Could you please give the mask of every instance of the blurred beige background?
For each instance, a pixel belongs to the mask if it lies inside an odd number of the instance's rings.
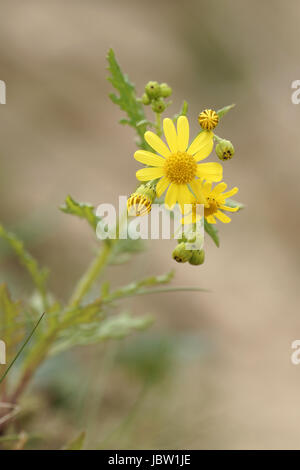
[[[208,448],[300,448],[298,425],[300,418],[300,367],[290,364],[291,342],[300,337],[299,284],[299,147],[300,106],[291,104],[291,82],[300,78],[298,40],[300,5],[298,1],[268,0],[178,1],[26,0],[2,0],[1,5],[0,30],[0,79],[7,83],[7,104],[0,107],[0,220],[26,238],[31,249],[52,270],[51,287],[61,299],[66,299],[72,286],[92,257],[93,237],[85,224],[59,212],[57,208],[69,192],[75,199],[95,203],[116,201],[119,193],[128,195],[134,186],[137,165],[132,157],[135,147],[132,130],[116,123],[123,116],[106,95],[112,90],[106,79],[106,52],[112,45],[123,68],[135,83],[140,95],[147,80],[167,81],[174,89],[172,114],[178,111],[183,98],[190,103],[189,115],[197,128],[195,117],[205,107],[218,108],[234,102],[238,105],[221,123],[217,133],[231,139],[236,147],[236,157],[224,165],[225,181],[240,188],[238,198],[248,206],[228,226],[220,225],[221,249],[206,239],[206,263],[199,268],[174,263],[170,255],[173,244],[168,242],[151,242],[148,253],[140,255],[126,267],[111,267],[109,276],[119,284],[136,278],[145,271],[157,274],[176,268],[175,285],[194,285],[211,289],[211,293],[181,293],[147,297],[128,303],[134,312],[152,312],[157,320],[151,334],[185,335],[198,345],[203,341],[208,345],[204,354],[200,351],[180,356],[168,384],[150,392],[131,427],[131,442],[115,440],[112,445],[123,447]],[[104,419],[122,416],[136,391],[128,378],[123,380],[117,373],[111,378],[104,394],[104,405],[90,432],[90,446],[95,445]],[[78,423],[50,404],[44,396],[40,404],[40,420],[33,423],[34,430],[47,425],[50,446],[54,447],[78,429]],[[1,263],[0,280],[12,283],[15,296],[29,293],[29,285],[12,257],[4,256]]]

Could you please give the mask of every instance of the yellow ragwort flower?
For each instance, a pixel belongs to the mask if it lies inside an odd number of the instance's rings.
[[[206,109],[200,113],[198,117],[198,121],[200,125],[204,130],[208,130],[210,131],[214,129],[218,124],[219,120],[219,116],[218,115],[215,111],[210,109]]]
[[[224,192],[228,186],[225,182],[221,182],[212,189],[212,182],[199,182],[194,187],[195,196],[192,203],[193,205],[191,212],[183,217],[182,223],[189,224],[197,222],[202,217],[197,210],[197,204],[202,204],[203,195],[205,196],[204,215],[208,223],[215,224],[217,219],[224,223],[228,223],[232,220],[222,211],[234,212],[238,211],[238,207],[233,208],[226,205],[226,199],[232,196],[238,192],[237,186],[225,193]]]
[[[222,178],[222,166],[218,163],[213,162],[209,163],[198,164],[198,162],[208,157],[212,150],[213,146],[213,133],[208,131],[204,131],[199,134],[189,146],[189,124],[188,119],[184,116],[180,116],[177,121],[177,133],[172,120],[168,118],[164,119],[163,124],[164,133],[168,146],[153,132],[147,131],[144,136],[147,143],[160,155],[144,150],[139,150],[133,155],[136,160],[149,166],[137,171],[136,176],[139,181],[146,181],[159,179],[156,188],[158,198],[167,190],[165,201],[166,205],[171,209],[177,202],[182,206],[191,202],[192,195],[188,188],[188,184],[192,190],[197,183],[196,177],[210,181],[220,181]]]

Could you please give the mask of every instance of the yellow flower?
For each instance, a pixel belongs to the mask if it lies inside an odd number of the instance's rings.
[[[236,187],[226,192],[227,185],[225,182],[221,182],[212,189],[212,182],[198,182],[197,187],[195,184],[194,189],[195,196],[192,203],[193,204],[192,211],[182,219],[182,223],[189,224],[194,223],[200,219],[201,217],[197,210],[197,204],[202,204],[203,194],[205,198],[204,211],[204,216],[208,223],[215,224],[217,219],[224,223],[228,223],[232,220],[222,211],[235,212],[240,208],[237,207],[233,208],[226,205],[226,199],[232,196],[238,192],[238,188]]]
[[[146,141],[159,155],[143,150],[138,150],[134,155],[135,160],[150,166],[137,171],[136,176],[139,181],[147,181],[155,179],[159,179],[156,188],[158,198],[167,190],[165,201],[166,205],[171,208],[178,202],[181,206],[190,203],[192,196],[188,186],[192,189],[197,182],[196,177],[210,181],[220,181],[222,178],[222,166],[218,163],[213,162],[209,163],[198,164],[198,162],[208,157],[212,150],[213,146],[213,133],[208,131],[204,131],[199,134],[189,146],[189,124],[188,119],[184,116],[180,116],[177,121],[177,133],[172,120],[168,118],[164,119],[163,124],[164,133],[168,146],[153,132],[147,131],[144,136]]]

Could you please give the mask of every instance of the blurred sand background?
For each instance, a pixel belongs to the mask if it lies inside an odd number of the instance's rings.
[[[145,272],[159,274],[176,267],[175,285],[193,285],[211,289],[211,293],[180,293],[145,297],[127,303],[133,312],[153,313],[157,322],[148,335],[151,347],[156,348],[156,337],[171,338],[176,351],[167,379],[150,390],[123,433],[111,437],[109,445],[122,448],[300,448],[298,425],[300,418],[300,367],[290,364],[291,342],[300,337],[299,286],[299,146],[300,107],[291,103],[291,82],[300,78],[298,40],[300,5],[298,1],[269,0],[177,1],[29,0],[25,1],[3,0],[1,4],[0,31],[0,79],[7,83],[7,104],[0,107],[0,221],[26,238],[29,247],[52,272],[51,288],[63,300],[92,257],[93,236],[85,224],[59,212],[57,208],[69,192],[75,199],[94,203],[115,202],[119,194],[129,194],[135,184],[136,163],[132,157],[135,147],[132,130],[116,123],[123,116],[106,95],[112,90],[106,80],[105,59],[108,48],[112,46],[123,68],[135,83],[140,95],[147,80],[167,81],[175,91],[170,112],[177,112],[184,98],[190,103],[190,118],[206,107],[218,108],[234,102],[238,105],[221,123],[217,133],[231,139],[236,147],[236,157],[224,165],[225,181],[240,188],[238,198],[248,206],[227,226],[220,226],[221,248],[217,249],[207,238],[205,265],[198,268],[174,263],[170,255],[173,244],[168,242],[151,242],[148,253],[140,255],[126,267],[110,267],[109,275],[117,285],[137,278]],[[60,363],[70,371],[70,376],[55,363],[41,375],[39,388],[45,391],[31,395],[32,407],[39,409],[39,415],[27,424],[34,433],[46,432],[46,441],[35,446],[57,448],[83,428],[88,427],[90,447],[96,446],[126,415],[139,393],[138,379],[114,365],[103,381],[102,348],[75,351]],[[28,293],[30,286],[13,258],[2,253],[0,279],[9,283],[15,296]],[[82,391],[80,386],[89,388],[89,404],[79,420],[65,395],[70,393],[77,404]],[[54,400],[50,397],[54,381],[57,388]],[[102,405],[95,409],[101,387]],[[87,378],[87,362],[93,373]],[[64,396],[63,405],[56,396]]]

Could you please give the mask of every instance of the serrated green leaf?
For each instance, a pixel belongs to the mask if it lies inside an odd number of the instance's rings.
[[[149,316],[137,317],[133,317],[128,313],[124,313],[116,316],[105,318],[89,323],[78,324],[76,327],[72,324],[69,328],[61,332],[56,343],[51,350],[52,355],[65,351],[73,347],[95,344],[110,339],[120,339],[125,337],[134,331],[146,329],[152,323],[153,319]]]
[[[101,219],[95,213],[94,206],[88,203],[82,203],[75,201],[69,194],[65,201],[65,205],[61,206],[60,209],[63,212],[68,214],[75,215],[86,220],[95,231],[98,223]]]
[[[116,290],[104,297],[103,302],[110,302],[116,299],[134,295],[139,293],[142,288],[155,286],[163,284],[166,284],[170,282],[174,276],[174,271],[169,271],[171,272],[161,275],[148,277],[139,281],[133,282]],[[144,288],[143,291],[144,293]]]
[[[122,119],[120,123],[129,125],[135,129],[139,137],[138,146],[144,149],[149,149],[144,139],[144,134],[147,129],[147,124],[145,120],[145,114],[141,102],[137,99],[134,86],[130,81],[127,75],[123,73],[115,57],[114,50],[110,49],[107,56],[107,60],[109,65],[108,68],[110,75],[108,78],[114,88],[118,91],[118,95],[114,93],[110,93],[109,96],[113,103],[117,104],[121,110],[125,111],[129,119]],[[145,123],[141,125],[141,121],[145,121]]]
[[[23,242],[17,238],[17,236],[11,233],[4,229],[4,227],[0,225],[0,236],[7,241],[17,256],[21,264],[26,268],[30,275],[36,287],[40,293],[42,297],[45,308],[47,305],[47,290],[46,283],[48,276],[48,270],[44,268],[40,268],[36,260],[32,256],[25,248]]]
[[[216,227],[214,227],[214,225],[208,223],[205,218],[204,223],[204,228],[206,232],[212,239],[218,248],[220,246],[218,232]]]
[[[98,334],[98,338],[102,340],[113,339],[122,339],[130,334],[135,331],[139,331],[144,330],[150,326],[153,322],[153,318],[149,315],[134,317],[128,313],[124,313],[117,316],[109,318],[103,322],[99,329]]]

